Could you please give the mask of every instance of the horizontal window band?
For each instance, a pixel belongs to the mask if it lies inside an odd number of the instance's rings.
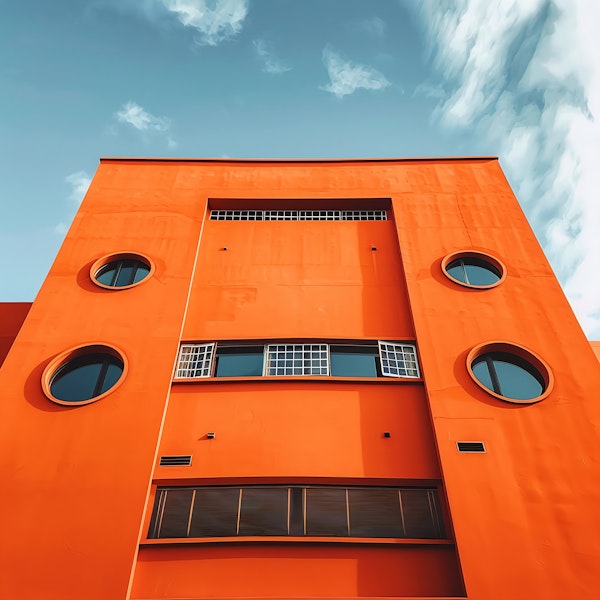
[[[402,378],[380,377],[350,377],[334,376],[298,375],[274,376],[221,377],[174,378],[172,384],[219,384],[253,382],[278,383],[297,381],[310,383],[342,383],[346,382],[351,383],[380,384],[404,385],[411,384],[423,384],[423,379],[411,377]]]
[[[387,220],[387,212],[383,210],[262,210],[258,209],[238,210],[218,210],[213,209],[210,213],[210,220],[223,221],[368,221]]]

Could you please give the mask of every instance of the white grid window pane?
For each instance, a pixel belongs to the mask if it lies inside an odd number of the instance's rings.
[[[215,344],[182,344],[180,348],[178,363],[176,371],[176,378],[189,378],[210,377]]]
[[[268,359],[267,364],[266,375],[282,376],[289,375],[329,375],[328,344],[283,344],[281,345],[268,345],[267,350]]]
[[[382,210],[343,211],[337,210],[212,210],[210,216],[210,220],[248,220],[263,221],[284,220],[288,221],[305,220],[322,220],[326,221],[355,220],[387,220],[387,212]]]
[[[379,347],[382,375],[390,377],[399,377],[416,378],[420,377],[415,347],[411,345],[391,342],[379,341]]]

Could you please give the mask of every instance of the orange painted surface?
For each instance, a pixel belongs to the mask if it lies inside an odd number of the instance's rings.
[[[8,302],[4,303],[0,303],[0,366],[1,366],[13,343],[31,307],[31,303],[25,302]]]
[[[423,547],[406,545],[392,552],[378,545],[318,544],[268,544],[215,544],[185,548],[143,548],[140,552],[137,577],[132,596],[136,600],[163,598],[331,598],[420,597],[461,596],[461,583],[457,575],[456,558],[452,547],[443,546]]]
[[[594,352],[600,361],[600,341],[591,341],[590,344]]]
[[[1,499],[7,517],[0,540],[0,597],[49,600],[238,597],[464,597],[474,600],[597,598],[600,551],[600,488],[598,484],[600,367],[494,159],[401,161],[293,162],[138,160],[103,160],[69,234],[0,372],[0,467],[6,486]],[[139,544],[145,537],[154,486],[164,484],[265,482],[374,484],[441,482],[448,497],[450,544],[270,543]],[[180,339],[204,341],[288,338],[417,340],[424,382],[276,381],[174,383],[170,380]],[[493,339],[521,344],[540,355],[554,372],[554,390],[541,403],[520,407],[497,400],[472,382],[464,361],[473,346]],[[98,402],[78,408],[53,405],[41,392],[40,377],[45,366],[61,352],[84,343],[113,344],[127,355],[129,372],[121,387]],[[207,207],[329,208],[346,198],[351,209],[390,199],[394,219],[382,222],[216,222],[205,220]],[[453,284],[439,268],[445,255],[464,250],[488,251],[507,265],[507,279],[495,289],[473,290]],[[90,282],[89,268],[99,257],[118,252],[138,252],[150,258],[157,269],[146,282],[121,292],[102,289]],[[193,454],[192,467],[156,467],[160,454]],[[458,454],[455,441],[485,441],[486,454]]]

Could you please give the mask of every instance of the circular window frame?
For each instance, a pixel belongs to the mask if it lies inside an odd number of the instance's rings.
[[[554,376],[548,364],[537,354],[523,346],[514,343],[503,341],[493,341],[480,344],[474,347],[467,355],[466,364],[467,370],[471,378],[477,386],[488,394],[502,401],[517,404],[535,404],[547,398],[552,391],[554,384]],[[478,358],[489,353],[503,353],[514,357],[529,364],[534,369],[538,372],[544,384],[544,389],[541,395],[535,397],[530,399],[518,399],[507,397],[497,393],[486,386],[478,379],[473,371],[472,364]]]
[[[90,267],[89,276],[93,283],[97,286],[104,289],[112,291],[120,291],[130,289],[138,286],[149,280],[153,275],[155,271],[155,264],[149,257],[135,252],[120,252],[118,253],[112,253],[101,257],[94,262]],[[136,260],[145,264],[149,269],[148,274],[141,280],[125,286],[112,286],[104,284],[97,280],[96,276],[103,267],[111,263],[121,260]]]
[[[124,353],[116,347],[105,343],[95,342],[94,343],[81,345],[72,348],[61,353],[51,360],[45,368],[42,374],[41,383],[43,392],[48,399],[57,404],[64,406],[82,406],[96,402],[104,398],[118,389],[126,378],[128,371],[128,362]],[[52,394],[51,389],[53,378],[58,374],[60,370],[70,362],[74,360],[92,354],[107,354],[117,358],[123,363],[123,367],[120,377],[113,386],[101,394],[90,399],[78,401],[68,401],[57,398]]]
[[[471,289],[484,290],[490,289],[499,286],[505,281],[507,274],[507,269],[503,262],[494,256],[483,252],[472,250],[464,250],[449,254],[442,259],[441,266],[442,271],[447,278],[454,283]],[[476,285],[458,280],[448,273],[447,268],[453,261],[468,258],[472,258],[489,264],[497,270],[500,274],[500,278],[494,283],[486,285]]]

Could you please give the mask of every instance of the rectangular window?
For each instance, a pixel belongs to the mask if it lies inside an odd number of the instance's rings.
[[[376,377],[381,376],[381,371],[379,365],[379,354],[377,346],[355,345],[340,345],[336,344],[330,346],[330,370],[332,376],[349,377]]]
[[[187,378],[210,377],[212,373],[211,371],[213,354],[215,345],[213,342],[209,344],[182,344],[180,349],[179,356],[178,365],[176,373],[176,378]]]
[[[158,488],[148,535],[150,539],[256,536],[324,537],[441,539],[445,536],[437,489],[431,488],[359,487],[324,486],[213,486],[205,487]]]
[[[392,377],[410,377],[419,378],[419,373],[415,347],[411,345],[389,342],[380,341],[379,346],[382,375]]]
[[[328,375],[328,348],[327,344],[283,344],[279,345],[267,345],[267,365],[266,374],[275,376],[286,375]]]
[[[351,210],[347,211],[339,210],[211,210],[210,216],[210,220],[217,220],[221,221],[226,220],[277,221],[282,220],[287,221],[310,220],[341,221],[387,220],[387,212],[384,210]]]
[[[217,377],[240,377],[263,376],[264,352],[264,346],[224,346],[218,345],[215,360],[215,370],[214,375]]]
[[[299,344],[289,343],[258,345],[249,345],[224,343],[196,344],[181,344],[175,379],[186,379],[216,377],[305,376],[363,377],[420,378],[415,345],[407,343],[380,341],[361,343],[313,343]]]

